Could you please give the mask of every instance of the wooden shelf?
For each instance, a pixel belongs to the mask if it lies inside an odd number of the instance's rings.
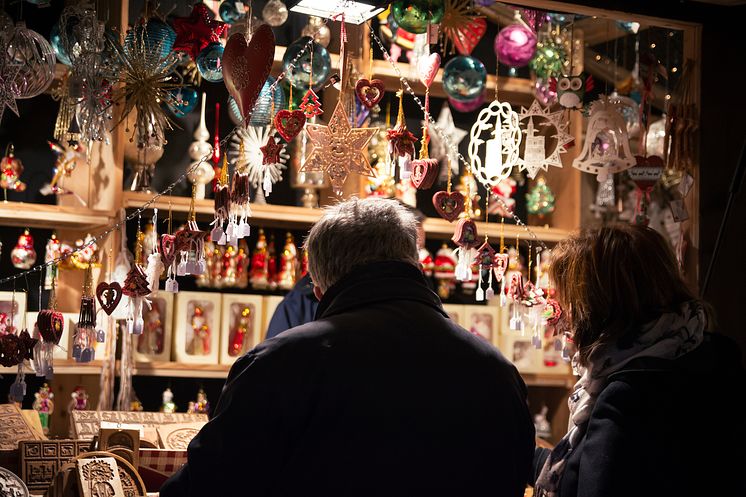
[[[455,224],[440,218],[427,218],[424,223],[425,231],[430,238],[450,239],[454,232]],[[530,228],[536,235],[539,240],[553,243],[567,238],[572,232],[564,229],[537,226],[530,226]],[[476,222],[479,236],[487,235],[494,240],[500,240],[501,223],[497,222]],[[510,240],[515,240],[517,234],[523,239],[529,236],[523,228],[519,226],[511,224],[504,224],[504,235],[506,242]]]
[[[67,228],[85,230],[90,230],[107,226],[111,222],[113,214],[105,211],[96,211],[81,207],[75,207],[17,202],[0,202],[0,226],[13,226],[35,228],[46,228],[50,229]]]
[[[187,364],[175,362],[154,362],[150,363],[142,362],[137,362],[132,375],[140,376],[192,378],[209,378],[226,379],[231,366],[227,365],[211,364]]]

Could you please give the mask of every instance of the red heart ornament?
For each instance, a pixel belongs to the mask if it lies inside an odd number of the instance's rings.
[[[174,261],[176,256],[175,235],[167,234],[162,234],[161,237],[161,253],[162,261],[165,267],[171,266]]]
[[[441,65],[441,56],[437,53],[431,53],[429,56],[421,58],[418,63],[417,67],[420,79],[425,86],[429,88],[434,80]]]
[[[439,191],[433,195],[433,204],[436,210],[441,217],[450,222],[454,222],[464,210],[465,206],[464,201],[464,197],[459,191],[454,191],[449,194],[447,191]]]
[[[275,116],[274,121],[274,125],[278,132],[286,142],[289,142],[298,135],[303,128],[306,122],[306,116],[302,110],[280,110]]]
[[[101,307],[107,315],[111,315],[118,305],[122,297],[122,290],[121,285],[117,282],[108,283],[102,282],[98,284],[96,291],[96,297]]]
[[[64,329],[64,315],[60,312],[49,309],[44,309],[39,312],[36,325],[44,342],[58,344],[62,336]]]
[[[640,156],[635,156],[636,164],[631,168],[627,170],[630,177],[639,188],[643,190],[648,189],[652,189],[659,180],[665,166],[663,159],[658,156],[650,156],[646,157]]]
[[[275,44],[274,35],[269,25],[263,24],[256,29],[249,42],[243,33],[236,33],[228,39],[222,57],[223,74],[225,85],[229,93],[236,101],[241,112],[244,124],[248,126],[251,113],[261,90],[270,72],[274,58]]]
[[[439,164],[436,159],[419,159],[411,161],[412,171],[411,180],[415,187],[422,190],[431,188],[435,181],[438,175]]]
[[[383,97],[385,92],[385,86],[383,81],[378,79],[369,80],[362,78],[356,84],[355,91],[358,98],[366,107],[370,109],[377,105]]]

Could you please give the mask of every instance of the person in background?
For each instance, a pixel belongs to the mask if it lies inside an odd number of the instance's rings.
[[[294,287],[283,299],[276,308],[269,323],[265,339],[270,339],[289,329],[314,320],[315,315],[318,305],[318,301],[313,293],[313,284],[309,273],[298,280]],[[417,237],[418,250],[424,248],[425,236],[423,225],[425,218],[423,212],[399,202],[414,215],[417,222]]]
[[[294,328],[258,345],[234,363],[213,416],[188,446],[188,462],[162,486],[160,497],[195,496],[305,496],[344,497],[523,496],[534,452],[534,428],[527,404],[527,389],[516,369],[492,346],[450,321],[437,295],[427,287],[417,259],[417,223],[412,213],[393,200],[371,198],[363,200],[353,199],[328,208],[311,230],[306,242],[313,291],[320,301],[315,321]]]
[[[570,421],[568,433],[553,450],[536,448],[534,465],[535,497],[693,497],[746,495],[746,424],[741,416],[746,384],[737,346],[725,337],[706,332],[708,308],[694,297],[681,278],[675,255],[661,235],[644,226],[619,225],[584,231],[554,247],[550,274],[563,310],[564,325],[576,348],[572,363],[580,377],[569,399]]]

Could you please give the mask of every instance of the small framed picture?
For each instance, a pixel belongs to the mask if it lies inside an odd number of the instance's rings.
[[[173,347],[173,359],[179,362],[195,364],[217,364],[219,360],[221,295],[216,293],[190,292],[178,292],[175,299]]]
[[[144,325],[142,334],[138,336],[133,336],[135,361],[140,362],[170,361],[171,349],[174,294],[170,292],[160,291],[155,295],[148,296],[151,306],[144,305],[142,310]]]
[[[284,298],[285,297],[279,296],[263,296],[264,304],[264,314],[262,323],[261,328],[259,334],[259,342],[265,339],[269,323],[272,318],[277,307]]]
[[[222,319],[220,347],[220,364],[233,364],[236,359],[259,343],[261,332],[260,328],[263,321],[263,300],[261,296],[244,294],[222,294]]]
[[[513,363],[520,372],[525,373],[536,373],[541,372],[541,350],[536,349],[532,343],[531,336],[527,334],[525,336],[515,335],[503,335],[499,337],[499,348],[503,355]]]
[[[6,292],[0,292],[0,335],[11,333],[16,333],[20,332],[23,325],[26,309],[27,296],[25,292]],[[26,325],[29,327],[33,327],[33,322]]]
[[[482,337],[493,344],[497,343],[499,319],[499,308],[494,306],[468,305],[464,305],[464,312],[466,323],[465,327],[471,332]]]
[[[443,308],[449,316],[453,322],[465,328],[465,305],[447,304],[443,304]]]

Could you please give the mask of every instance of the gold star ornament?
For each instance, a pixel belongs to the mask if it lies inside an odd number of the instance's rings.
[[[306,161],[300,169],[304,172],[313,172],[324,171],[329,175],[335,194],[340,195],[342,191],[342,187],[350,172],[372,177],[374,173],[364,153],[368,143],[379,128],[352,128],[341,101],[337,105],[327,125],[314,124],[308,123],[305,127],[308,137],[313,147]]]

